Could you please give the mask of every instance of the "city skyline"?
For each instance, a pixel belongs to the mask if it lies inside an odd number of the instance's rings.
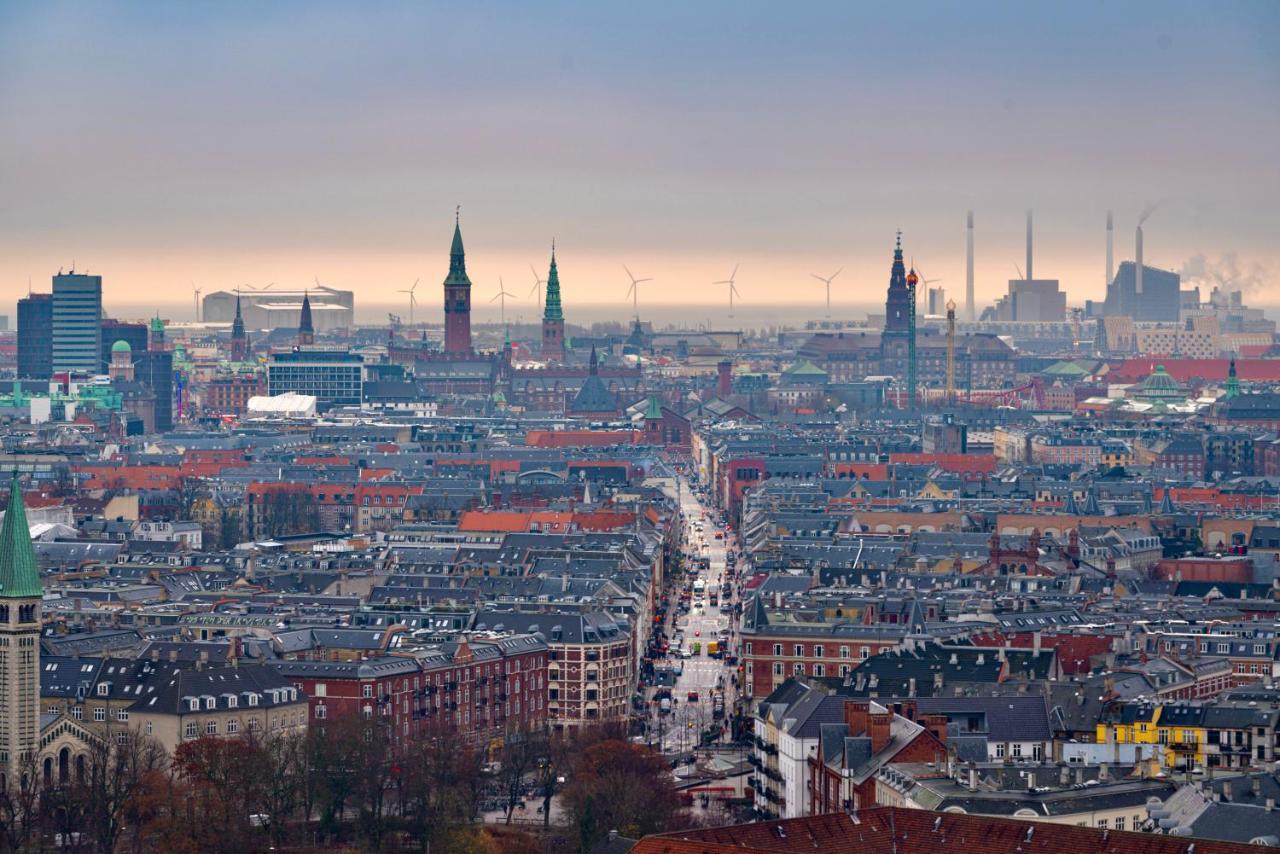
[[[649,278],[642,302],[715,304],[735,263],[742,304],[811,304],[819,317],[825,293],[809,274],[846,267],[832,289],[833,305],[874,303],[880,298],[894,230],[902,228],[909,256],[963,305],[965,213],[975,210],[978,303],[994,301],[1022,263],[1024,210],[1036,210],[1037,273],[1060,279],[1073,305],[1103,297],[1105,211],[1115,211],[1117,262],[1133,256],[1133,228],[1144,209],[1155,208],[1146,228],[1146,263],[1178,272],[1225,256],[1260,286],[1272,281],[1280,263],[1271,241],[1280,173],[1270,146],[1280,128],[1280,60],[1272,47],[1280,14],[1266,3],[1240,3],[1209,9],[1192,4],[1089,5],[1070,9],[929,4],[904,16],[820,3],[801,21],[762,4],[642,13],[557,3],[541,13],[516,7],[443,16],[406,6],[357,13],[335,5],[183,9],[16,6],[0,10],[0,109],[28,120],[0,151],[9,186],[0,213],[0,299],[10,303],[73,263],[103,277],[109,306],[181,304],[193,281],[206,292],[274,281],[298,287],[314,280],[356,290],[358,300],[394,306],[399,288],[443,280],[453,207],[460,202],[478,300],[546,265],[557,238],[565,305],[618,303],[620,318],[630,315],[623,264]],[[420,292],[421,318],[438,322],[439,302]],[[1265,304],[1266,288],[1254,286],[1245,297]]]

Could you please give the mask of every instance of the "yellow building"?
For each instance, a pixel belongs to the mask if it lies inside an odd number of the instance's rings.
[[[1168,704],[1160,705],[1147,702],[1127,703],[1119,709],[1114,719],[1100,722],[1097,726],[1098,743],[1141,744],[1158,745],[1155,754],[1163,766],[1170,769],[1182,769],[1188,767],[1204,767],[1206,763],[1206,746],[1209,742],[1208,729],[1204,726],[1205,706],[1189,704]]]

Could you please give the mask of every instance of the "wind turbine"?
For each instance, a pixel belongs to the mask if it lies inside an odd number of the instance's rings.
[[[194,294],[195,306],[195,311],[196,321],[200,322],[200,296],[202,292],[201,288],[196,287],[194,281],[191,282]]]
[[[499,292],[490,299],[490,303],[496,301],[500,301],[500,313],[501,321],[504,327],[506,326],[505,315],[505,299],[509,297],[514,298],[514,294],[505,291],[501,276],[499,280],[500,284]]]
[[[728,285],[729,312],[729,317],[733,317],[734,305],[734,297],[741,295],[737,292],[735,281],[739,265],[735,264],[733,271],[728,279],[712,283],[718,285]]]
[[[530,268],[534,278],[534,284],[528,295],[536,295],[538,308],[540,312],[542,308],[542,287],[545,283],[545,280],[540,278],[535,268],[531,263]]]
[[[623,265],[626,272],[631,281],[627,294],[627,297],[633,298],[633,309],[637,320],[639,319],[638,310],[638,284],[652,281],[652,278],[641,278],[637,279],[625,265]]]
[[[409,294],[409,325],[414,326],[414,310],[416,306],[416,300],[415,291],[421,278],[415,280],[414,284],[408,289],[399,289],[398,292]]]
[[[826,315],[829,319],[831,315],[831,304],[830,300],[831,294],[831,282],[843,271],[842,267],[830,276],[825,278],[817,274],[811,274],[812,277],[824,283],[826,288]]]

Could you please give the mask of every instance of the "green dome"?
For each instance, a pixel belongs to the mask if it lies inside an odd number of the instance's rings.
[[[127,341],[121,340],[116,340],[111,347],[111,353],[131,353],[131,346]]]

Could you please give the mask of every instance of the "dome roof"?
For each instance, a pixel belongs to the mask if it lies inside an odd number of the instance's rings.
[[[131,353],[131,346],[127,341],[121,340],[116,340],[111,347],[111,353]]]

